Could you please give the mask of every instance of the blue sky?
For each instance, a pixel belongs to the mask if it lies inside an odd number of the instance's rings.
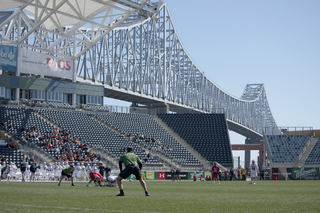
[[[194,62],[210,79],[227,92],[237,97],[241,96],[246,84],[259,83],[264,83],[271,111],[278,126],[301,127],[312,127],[320,130],[320,92],[320,1],[316,0],[299,1],[295,0],[270,0],[266,1],[248,0],[244,1],[234,0],[223,1],[219,0],[207,1],[201,0],[197,1],[185,0],[167,0],[167,4],[176,29],[184,47]],[[231,133],[231,143],[244,143],[243,138]],[[235,152],[235,156],[242,154]]]

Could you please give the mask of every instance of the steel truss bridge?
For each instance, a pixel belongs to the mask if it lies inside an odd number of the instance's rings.
[[[2,44],[17,46],[18,51],[23,48],[49,55],[63,58],[68,57],[74,58],[74,77],[72,81],[104,86],[104,96],[123,100],[146,106],[165,105],[173,111],[177,109],[187,109],[195,112],[210,113],[223,111],[226,116],[230,129],[250,138],[261,138],[263,134],[268,134],[269,129],[278,129],[269,106],[265,89],[263,84],[247,84],[241,98],[235,97],[224,91],[212,82],[195,64],[184,48],[175,29],[169,11],[165,2],[153,2],[147,0],[11,0],[0,0],[1,11],[0,20],[0,40]],[[19,63],[16,75],[19,75]]]

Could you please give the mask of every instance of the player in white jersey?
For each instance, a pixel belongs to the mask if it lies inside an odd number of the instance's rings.
[[[54,181],[58,180],[59,175],[58,171],[59,173],[59,167],[61,167],[57,164],[60,162],[55,162],[54,167],[53,165],[54,177],[53,181],[54,179]]]
[[[90,175],[89,175],[91,171],[91,168],[89,163],[88,163],[85,169],[86,171],[86,179],[89,180],[90,180]]]
[[[10,174],[9,172],[10,180],[11,180],[15,179],[16,175],[17,168],[16,167],[14,164],[15,163],[10,163],[10,167],[9,165],[10,169]]]
[[[51,181],[53,180],[54,176],[53,172],[54,172],[53,168],[51,164],[52,163],[49,163],[47,168],[46,169],[48,176],[48,180]]]
[[[249,184],[256,184],[257,177],[259,172],[259,169],[257,165],[254,160],[252,160],[252,164],[250,165],[251,171],[251,182]],[[254,183],[253,182],[254,180]]]
[[[107,184],[108,187],[116,187],[117,186],[116,182],[117,176],[115,176],[111,175],[106,178],[106,179],[108,183]]]
[[[68,164],[66,162],[62,162],[61,165],[60,169],[61,167],[61,171],[65,169],[66,168],[67,168],[66,164]]]
[[[95,163],[94,163],[91,169],[91,171],[94,171],[99,173],[99,172],[98,168],[97,168]]]
[[[1,175],[2,175],[1,171],[3,170],[1,169],[5,167],[5,163],[3,162],[2,166],[0,163],[0,182],[1,182],[2,176]]]
[[[2,165],[0,163],[0,183],[2,178],[2,173],[1,172],[4,167],[5,169],[5,162],[3,162]],[[4,172],[4,171],[3,170],[3,172]]]
[[[5,179],[8,184],[10,177],[10,165],[7,165],[7,166],[4,172],[3,173],[3,179]]]
[[[84,180],[85,172],[85,168],[84,163],[81,163],[80,170],[80,179],[83,180]]]
[[[26,170],[26,179],[29,180],[30,178],[31,173],[30,170],[30,165],[27,165]]]
[[[13,163],[12,168],[13,172],[12,173],[12,177],[15,181],[17,178],[16,173],[17,175],[17,169],[18,169],[16,165],[16,164]]]
[[[75,176],[77,181],[81,180],[80,179],[81,168],[80,163],[77,163],[77,167],[76,165],[75,170],[76,175]]]
[[[41,174],[41,178],[40,176],[41,181],[45,181],[47,174],[47,169],[46,162],[45,162],[40,166]]]

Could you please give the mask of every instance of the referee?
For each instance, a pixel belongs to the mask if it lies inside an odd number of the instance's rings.
[[[128,177],[132,174],[134,174],[137,180],[138,180],[145,191],[145,195],[149,197],[149,195],[145,181],[141,178],[141,171],[142,165],[141,161],[139,157],[133,153],[133,148],[131,147],[127,147],[127,153],[122,155],[120,158],[119,162],[120,174],[118,175],[117,182],[118,185],[121,193],[116,196],[124,196],[123,188],[122,179],[126,179]],[[122,168],[122,162],[125,166],[125,168],[123,171]]]

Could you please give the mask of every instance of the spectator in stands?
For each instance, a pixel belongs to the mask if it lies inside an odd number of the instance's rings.
[[[26,128],[24,126],[21,128],[21,132],[26,132]]]
[[[146,157],[144,158],[144,162],[147,163],[147,162],[152,155],[151,153],[148,153]]]
[[[13,126],[11,122],[7,127],[7,130],[9,130],[13,129]]]
[[[0,126],[1,129],[4,130],[6,129],[5,125],[3,121],[1,121]]]
[[[242,179],[240,178],[241,174],[240,167],[237,172],[237,173],[238,180]]]
[[[20,140],[22,143],[27,143],[28,142],[25,137],[21,135]]]

